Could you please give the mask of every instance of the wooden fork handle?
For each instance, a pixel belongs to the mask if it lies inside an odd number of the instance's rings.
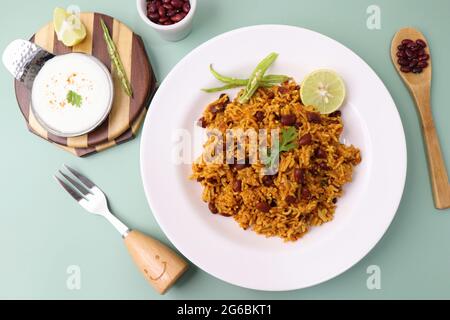
[[[160,294],[164,294],[188,268],[186,261],[179,256],[172,250],[160,242],[136,230],[132,230],[125,236],[124,241],[127,248],[138,268],[147,280]]]
[[[443,209],[450,208],[450,187],[446,168],[440,145],[439,138],[435,126],[431,110],[430,101],[430,89],[424,86],[421,90],[415,90],[416,94],[413,94],[421,121],[425,145],[426,145],[428,163],[432,187],[435,205],[436,209]]]

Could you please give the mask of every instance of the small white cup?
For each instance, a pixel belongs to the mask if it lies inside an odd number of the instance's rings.
[[[137,8],[139,15],[144,22],[151,27],[156,30],[163,39],[170,41],[178,41],[184,38],[191,32],[193,19],[196,10],[197,4],[197,0],[190,0],[190,4],[191,8],[188,14],[180,21],[171,25],[160,25],[153,22],[147,17],[147,0],[136,0]]]

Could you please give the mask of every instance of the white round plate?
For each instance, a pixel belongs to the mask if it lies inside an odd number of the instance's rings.
[[[326,281],[344,272],[363,258],[378,242],[392,221],[402,196],[406,173],[406,146],[402,124],[394,102],[385,86],[372,69],[357,55],[339,43],[319,33],[296,27],[276,25],[261,25],[234,30],[209,40],[191,52],[177,64],[162,83],[153,100],[144,126],[141,144],[141,173],[147,198],[158,223],[177,249],[196,265],[213,276],[236,285],[254,289],[275,291],[300,289]],[[335,69],[345,80],[347,88],[347,100],[342,109],[345,128],[343,141],[361,148],[363,162],[356,168],[353,182],[345,186],[345,194],[339,201],[334,220],[320,227],[313,228],[306,236],[294,243],[286,243],[278,238],[268,238],[241,229],[233,219],[211,214],[201,198],[201,187],[197,182],[188,180],[191,170],[190,163],[178,164],[174,161],[178,143],[176,138],[182,129],[191,134],[195,151],[193,158],[200,156],[202,141],[194,138],[195,124],[207,104],[217,98],[218,94],[206,94],[199,89],[220,85],[209,72],[208,66],[212,62],[219,72],[238,77],[247,77],[258,62],[270,52],[276,52],[280,55],[268,73],[290,75],[300,82],[307,73],[319,68]]]

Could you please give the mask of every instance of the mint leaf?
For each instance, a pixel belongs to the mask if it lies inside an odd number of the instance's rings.
[[[82,96],[75,92],[71,90],[67,93],[67,99],[68,103],[76,107],[81,107],[82,101]]]

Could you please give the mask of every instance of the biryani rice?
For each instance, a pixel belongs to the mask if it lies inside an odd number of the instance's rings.
[[[203,114],[200,124],[209,130],[218,130],[225,136],[226,129],[268,129],[283,129],[280,119],[283,115],[295,114],[299,137],[309,133],[312,138],[311,143],[280,154],[278,173],[271,177],[266,177],[261,173],[264,166],[260,161],[254,164],[245,166],[230,165],[225,162],[225,151],[219,161],[212,163],[206,160],[206,155],[210,156],[218,140],[211,136],[204,145],[204,153],[192,166],[193,173],[191,178],[199,182],[203,187],[202,199],[209,204],[211,212],[234,218],[243,229],[248,229],[268,237],[276,236],[288,241],[294,241],[300,238],[313,226],[318,226],[333,219],[338,199],[343,193],[343,186],[351,181],[354,167],[361,162],[360,152],[356,147],[342,144],[340,139],[344,126],[339,112],[329,115],[317,115],[313,107],[302,105],[297,84],[292,80],[281,85],[268,88],[259,88],[248,103],[241,104],[235,99],[231,102],[226,94],[208,105]],[[305,176],[300,183],[296,174],[300,170]],[[231,154],[238,158],[238,153],[235,147],[227,155]],[[261,210],[261,204],[269,205],[268,210]],[[311,113],[320,119],[311,119]],[[250,156],[246,149],[245,157]]]

